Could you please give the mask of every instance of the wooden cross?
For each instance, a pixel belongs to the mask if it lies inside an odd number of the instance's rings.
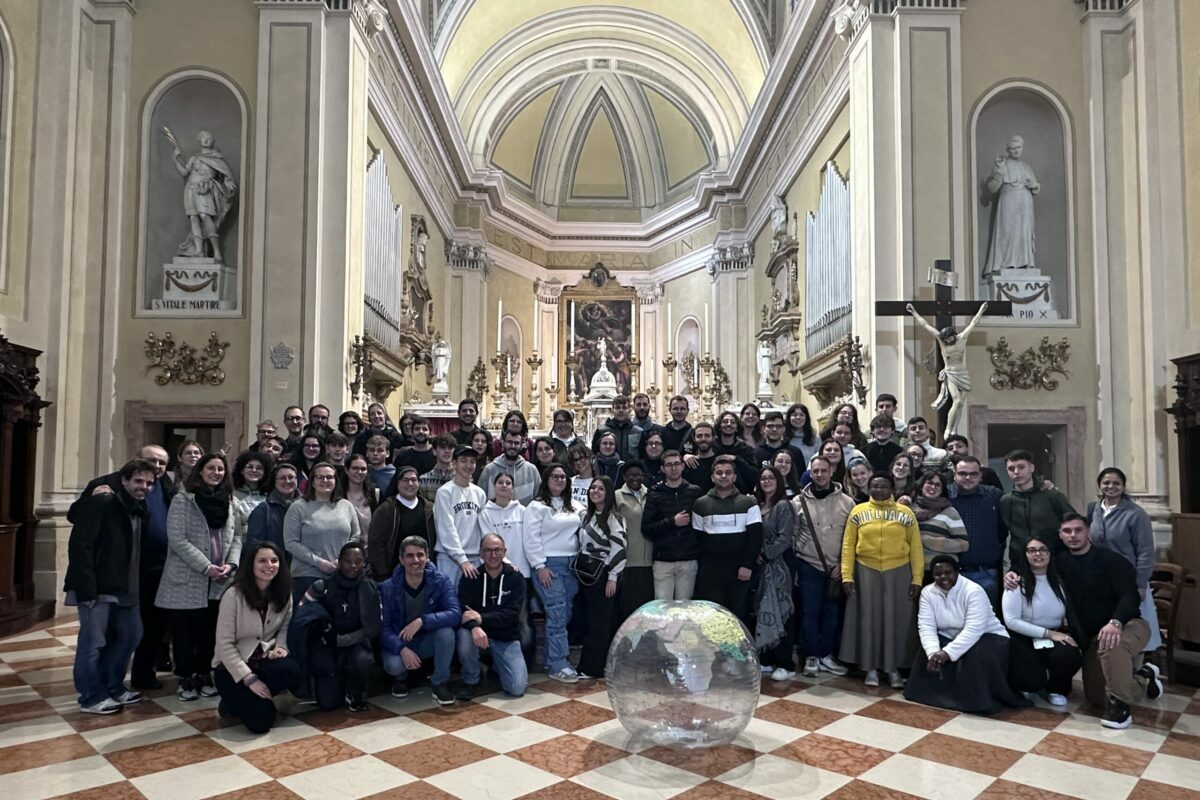
[[[914,300],[910,301],[876,301],[875,312],[877,316],[909,316],[907,307],[910,303],[918,313],[928,318],[932,316],[934,325],[939,331],[952,326],[956,316],[974,316],[984,302],[988,305],[985,316],[998,316],[1007,317],[1012,315],[1012,305],[1011,301],[977,301],[957,300],[953,298],[955,283],[952,262],[948,259],[935,260],[930,280],[935,285],[935,297],[933,301]],[[949,410],[949,403],[939,410],[939,431],[945,431]],[[935,348],[936,372],[940,372],[944,365],[941,358],[940,348]]]

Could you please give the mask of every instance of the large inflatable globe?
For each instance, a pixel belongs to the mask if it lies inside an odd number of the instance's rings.
[[[642,606],[621,625],[609,650],[606,671],[609,699],[619,721],[635,737],[657,744],[688,748],[709,747],[730,743],[747,726],[758,704],[761,674],[757,653],[747,628],[725,607],[706,601],[653,601]]]

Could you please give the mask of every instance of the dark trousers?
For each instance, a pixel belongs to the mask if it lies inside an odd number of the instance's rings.
[[[794,615],[784,622],[784,631],[779,641],[774,645],[764,650],[761,655],[761,662],[763,666],[769,666],[794,671],[796,666],[794,655],[795,646],[793,633],[795,622]]]
[[[640,567],[633,567],[627,566],[622,570],[620,591],[618,595],[617,611],[614,620],[614,629],[624,622],[635,611],[642,605],[654,599],[654,588],[652,567],[648,566]]]
[[[798,600],[797,605],[802,646],[805,656],[821,658],[834,655],[838,650],[844,603],[842,597],[834,598],[828,597],[828,575],[801,559],[797,563],[796,577]]]
[[[222,712],[239,718],[245,727],[253,733],[267,733],[276,720],[276,708],[273,700],[260,697],[242,683],[235,681],[223,665],[214,670],[214,682],[222,698],[220,705]],[[294,692],[299,684],[301,672],[299,665],[290,656],[278,659],[262,659],[254,673],[267,685],[273,697],[285,691]]]
[[[739,580],[737,576],[738,564],[714,563],[715,558],[710,556],[708,560],[701,560],[697,576],[695,590],[695,599],[711,601],[723,605],[750,629],[749,608],[749,597],[753,580]]]
[[[1011,642],[1009,652],[1008,680],[1011,686],[1018,691],[1035,693],[1044,689],[1048,692],[1066,696],[1070,693],[1073,677],[1082,665],[1082,655],[1079,648],[1055,641],[1053,648],[1035,649],[1031,638],[1010,631]]]
[[[609,647],[613,636],[612,620],[619,594],[610,598],[605,596],[607,582],[607,570],[599,580],[591,586],[580,585],[579,596],[583,598],[583,602],[586,609],[586,627],[583,638],[581,655],[579,663],[579,671],[593,677],[603,676]]]
[[[315,641],[309,644],[309,671],[312,678],[315,698],[319,708],[324,711],[340,709],[344,702],[344,695],[349,694],[356,699],[362,699],[375,666],[373,651],[367,642],[344,647],[331,646],[319,641]]]
[[[173,646],[175,674],[182,678],[190,678],[199,674],[206,674],[211,670],[215,646],[215,630],[220,601],[210,600],[205,607],[197,609],[173,609],[168,611]]]
[[[143,686],[151,684],[155,679],[155,664],[159,656],[166,648],[165,639],[169,629],[169,619],[167,610],[156,607],[154,603],[159,587],[162,574],[160,570],[144,571],[139,576],[140,611],[143,633],[132,660],[131,679],[134,686]]]

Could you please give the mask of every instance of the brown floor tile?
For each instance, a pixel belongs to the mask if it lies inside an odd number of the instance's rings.
[[[43,639],[45,638],[22,641],[0,642],[0,654],[6,654],[31,650],[46,649],[64,646],[63,644],[55,639]]]
[[[788,696],[804,689],[808,688],[808,684],[804,684],[793,681],[773,681],[765,678],[761,681],[760,692],[762,695],[780,698]]]
[[[1191,759],[1200,762],[1200,736],[1176,733],[1170,733],[1159,749],[1160,753]]]
[[[1133,705],[1131,709],[1133,717],[1133,725],[1141,727],[1164,731],[1171,731],[1181,715],[1179,712],[1169,711],[1161,708]],[[1099,709],[1095,709],[1085,705],[1074,713],[1078,716],[1088,717],[1099,720],[1101,713]]]
[[[1200,700],[1195,700],[1188,705],[1184,712],[1185,713],[1193,715],[1200,715]]]
[[[70,655],[62,655],[15,662],[8,665],[17,673],[26,673],[40,670],[53,668],[72,667],[74,664],[74,656]]]
[[[675,796],[673,800],[761,800],[765,796],[730,785],[710,780]]]
[[[145,796],[126,780],[58,796],[52,800],[145,800]]]
[[[48,699],[78,694],[72,680],[63,681],[33,685],[33,687],[37,694],[44,698]]]
[[[132,778],[228,756],[230,752],[207,736],[197,735],[128,749],[106,754],[108,761],[128,778]]]
[[[445,735],[413,743],[374,754],[376,757],[410,774],[422,779],[470,764],[480,762],[497,754],[493,751],[450,735]]]
[[[855,779],[826,796],[823,800],[920,800],[917,796]]]
[[[612,746],[571,735],[565,735],[560,737],[542,742],[508,753],[507,755],[537,768],[547,771],[564,778],[569,778],[600,767],[624,757],[627,753]]]
[[[1004,780],[998,780],[977,796],[975,800],[1073,800],[1069,796],[1047,790],[1015,783]]]
[[[522,796],[517,800],[611,800],[610,796],[599,793],[587,787],[567,781],[563,781]]]
[[[302,722],[326,733],[380,720],[393,718],[399,715],[373,704],[369,704],[365,710],[358,712],[351,712],[345,708],[327,712],[314,709],[296,715]]]
[[[241,724],[236,718],[222,717],[218,714],[215,708],[208,708],[176,715],[182,720],[201,732],[205,733],[224,728],[235,727]]]
[[[526,718],[570,732],[604,722],[615,718],[615,714],[609,709],[572,700],[568,702],[542,708],[520,715]]]
[[[273,778],[277,779],[300,772],[318,768],[363,755],[361,751],[339,740],[327,735],[302,738],[281,744],[255,750],[242,754],[241,758]]]
[[[457,797],[423,781],[418,781],[364,797],[362,800],[458,800]]]
[[[1031,752],[1038,755],[1055,758],[1068,762],[1081,764],[1136,777],[1141,775],[1153,757],[1153,753],[1104,742],[1098,742],[1052,732],[1040,741]]]
[[[76,622],[75,624],[57,625],[52,626],[45,629],[52,637],[78,635],[80,630],[80,625]]]
[[[711,748],[684,749],[659,746],[642,751],[639,755],[712,779],[753,761],[759,754],[752,749],[736,745],[725,745]]]
[[[1020,759],[1025,753],[978,741],[968,740],[936,733],[931,733],[901,752],[905,754],[926,760],[998,777]]]
[[[9,688],[26,685],[21,676],[15,673],[0,675],[0,688]]]
[[[932,731],[940,727],[957,716],[957,713],[927,706],[905,703],[890,699],[883,699],[856,712],[858,715]]]
[[[607,690],[604,682],[591,681],[569,684],[551,680],[547,680],[536,684],[535,688],[540,691],[558,695],[567,698],[576,698]]]
[[[1193,790],[1182,787],[1144,780],[1138,782],[1126,800],[1200,800],[1200,791]]]
[[[8,747],[0,748],[0,773],[8,773],[88,757],[97,753],[87,741],[77,734],[65,736]]]
[[[1040,708],[1021,708],[1017,709],[1007,708],[991,716],[989,718],[1029,726],[1051,731],[1063,722],[1067,715],[1063,713]]]
[[[873,688],[863,685],[862,677],[839,677],[824,681],[820,685],[826,687],[870,696],[882,699],[898,695],[901,693],[887,685],[886,674],[881,674],[882,686]]]
[[[81,733],[108,727],[135,722],[139,720],[164,716],[170,713],[156,703],[144,700],[136,704],[126,707],[118,713],[107,715],[86,714],[80,711],[73,711],[62,715],[63,719],[77,731]]]
[[[41,699],[37,699],[0,705],[0,723],[9,723],[20,722],[56,714],[54,708]]]
[[[803,703],[787,700],[779,700],[759,707],[754,716],[763,720],[810,731],[814,731],[846,716],[839,712]]]
[[[853,777],[857,777],[892,756],[892,752],[820,734],[814,733],[797,740],[773,751],[774,755],[789,758],[804,764]]]
[[[207,800],[299,800],[300,797],[285,786],[275,781],[271,781],[213,796]]]
[[[485,706],[475,703],[465,703],[459,702],[453,706],[433,708],[410,714],[409,718],[438,729],[446,733],[452,733],[466,728],[504,718],[510,715],[491,707]]]

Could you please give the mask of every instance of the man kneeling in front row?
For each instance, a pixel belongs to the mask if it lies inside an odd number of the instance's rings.
[[[520,613],[525,601],[525,578],[510,564],[505,562],[506,549],[504,540],[498,534],[486,534],[481,540],[482,569],[473,578],[464,576],[459,583],[459,600],[462,607],[462,625],[458,632],[458,651],[464,685],[459,699],[470,699],[476,695],[480,678],[480,652],[486,650],[491,653],[492,665],[506,694],[516,697],[524,695],[528,681],[527,668],[520,645]]]

